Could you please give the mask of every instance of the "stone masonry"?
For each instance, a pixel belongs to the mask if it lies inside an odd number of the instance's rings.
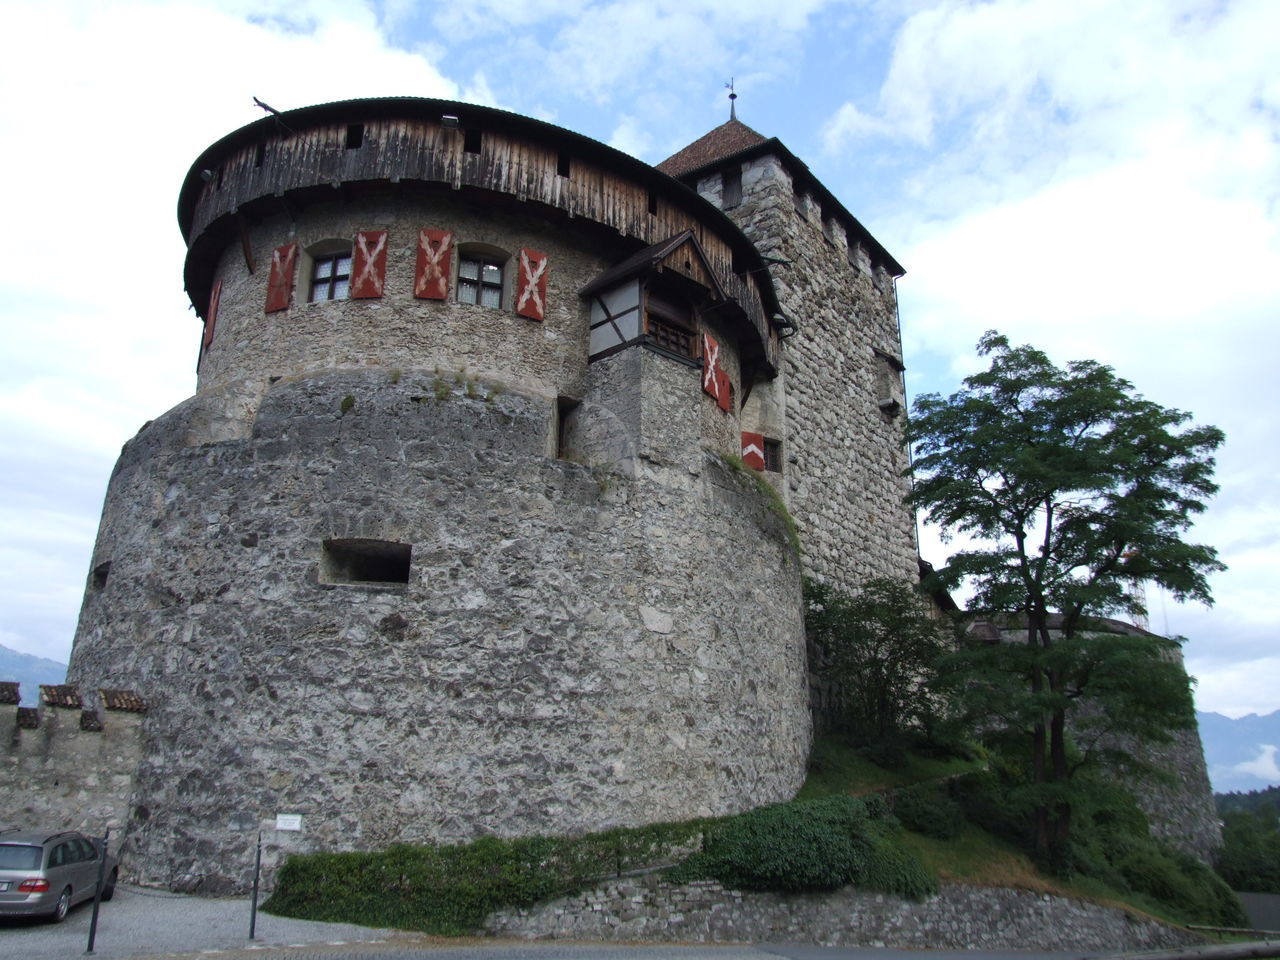
[[[747,941],[812,943],[836,947],[881,947],[914,949],[1086,951],[1111,953],[1199,945],[1204,939],[1188,931],[1116,908],[1029,891],[944,884],[939,894],[921,902],[845,888],[829,893],[779,895],[728,890],[712,880],[675,886],[651,875],[607,881],[588,891],[525,910],[503,910],[489,916],[485,929],[490,935],[534,939],[570,939],[616,941],[648,940],[705,943]]]

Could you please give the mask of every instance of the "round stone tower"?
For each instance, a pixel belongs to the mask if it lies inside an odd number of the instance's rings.
[[[185,285],[202,320],[196,395],[147,425],[126,445],[110,482],[69,672],[81,690],[132,688],[150,705],[123,843],[125,863],[140,881],[215,892],[247,885],[258,829],[265,829],[268,870],[290,851],[370,848],[394,842],[577,831],[730,812],[789,797],[802,781],[810,731],[798,553],[787,515],[763,475],[742,468],[744,403],[777,376],[780,320],[767,264],[735,224],[690,188],[594,140],[502,111],[437,100],[383,99],[321,105],[266,117],[227,136],[200,155],[182,186],[178,218],[188,246]]]

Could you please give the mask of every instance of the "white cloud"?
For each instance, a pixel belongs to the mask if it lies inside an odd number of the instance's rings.
[[[1250,775],[1268,782],[1280,781],[1280,768],[1277,764],[1277,745],[1259,745],[1259,755],[1255,760],[1234,765],[1230,768],[1232,773]]]
[[[0,176],[6,184],[5,230],[0,233],[0,379],[0,534],[0,608],[8,647],[66,660],[107,472],[121,445],[140,425],[192,393],[199,329],[180,286],[184,248],[173,211],[182,176],[201,150],[226,133],[263,115],[251,102],[255,95],[281,109],[360,96],[404,94],[457,98],[460,88],[420,54],[393,48],[383,38],[371,8],[359,2],[286,3],[121,0],[99,4],[17,1],[5,6],[5,29],[0,35]],[[493,98],[481,74],[467,83],[465,96]]]

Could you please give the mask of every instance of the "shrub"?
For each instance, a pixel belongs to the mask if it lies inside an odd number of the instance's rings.
[[[836,795],[810,801],[797,801],[760,808],[731,819],[709,832],[704,850],[667,874],[674,883],[710,877],[734,889],[794,892],[831,890],[846,884],[917,899],[936,891],[936,881],[900,840],[883,798],[870,797],[863,800]]]
[[[948,795],[944,786],[936,784],[922,784],[897,791],[892,795],[893,812],[906,828],[929,837],[945,840],[958,836],[964,826],[965,818],[959,804]]]
[[[871,822],[857,843],[861,850],[865,866],[861,875],[855,878],[855,884],[861,888],[900,896],[908,899],[919,900],[936,893],[938,889],[937,879],[924,866],[900,841],[893,828],[891,820]]]
[[[834,889],[851,882],[863,869],[861,853],[854,844],[854,832],[868,819],[862,802],[850,797],[833,796],[811,801],[785,803],[758,808],[731,819],[708,833],[703,853],[691,858],[684,871],[676,870],[670,877],[678,882],[699,875],[711,877],[734,889],[792,892]]]

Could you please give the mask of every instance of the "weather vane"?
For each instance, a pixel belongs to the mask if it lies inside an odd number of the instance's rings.
[[[734,78],[731,77],[730,81],[724,85],[730,91],[729,96],[731,111],[730,120],[736,120],[736,110],[734,101],[736,101],[738,95],[736,93],[734,89]]]

